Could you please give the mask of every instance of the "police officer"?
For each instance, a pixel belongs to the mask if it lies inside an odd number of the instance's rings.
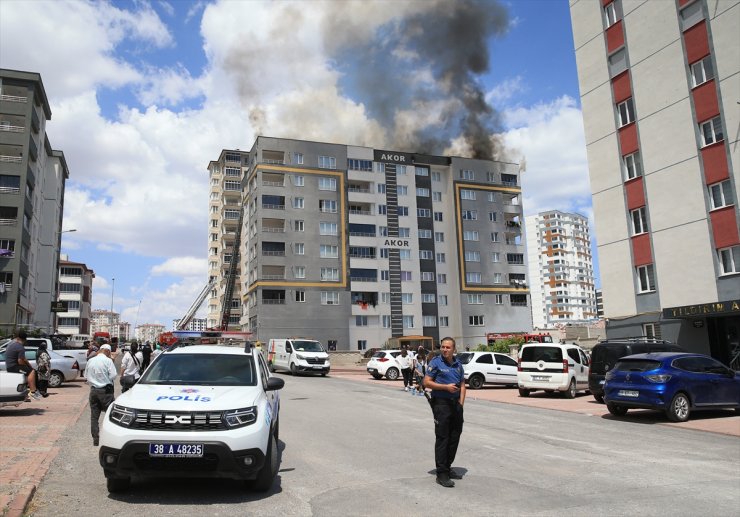
[[[455,340],[450,337],[444,337],[441,342],[440,348],[441,354],[435,357],[429,362],[424,380],[424,387],[431,389],[431,398],[435,424],[435,443],[436,483],[449,488],[454,487],[453,479],[463,478],[451,469],[456,453],[463,427],[463,406],[466,394],[463,365],[455,358]]]

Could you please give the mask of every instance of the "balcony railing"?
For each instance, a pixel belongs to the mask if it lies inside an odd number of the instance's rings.
[[[279,251],[263,250],[262,253],[263,256],[285,256],[285,251]]]
[[[0,162],[15,163],[20,163],[23,159],[19,156],[14,156],[0,155]]]
[[[262,204],[262,208],[265,209],[285,210],[285,205]]]
[[[16,126],[5,124],[0,124],[0,131],[9,132],[21,133],[24,132],[25,128],[24,127]]]
[[[0,226],[11,226],[16,225],[18,220],[17,218],[12,218],[14,219],[0,219]]]
[[[267,164],[273,164],[282,165],[284,164],[284,160],[267,159],[264,159],[263,158],[262,163]]]
[[[369,193],[371,192],[370,189],[366,188],[350,187],[348,188],[348,192],[363,193]]]
[[[351,276],[349,280],[356,282],[377,282],[377,278]]]
[[[262,227],[262,232],[273,233],[285,233],[285,229],[281,227]]]
[[[352,236],[371,237],[376,237],[376,233],[368,232],[349,232],[349,235]]]
[[[372,259],[376,259],[376,254],[358,253],[349,253],[349,257],[352,258]]]
[[[282,274],[274,274],[272,275],[262,275],[262,279],[265,280],[284,280],[286,275]]]
[[[349,214],[360,215],[373,215],[373,213],[372,211],[362,210],[350,209],[349,212]]]
[[[16,187],[0,187],[0,193],[5,194],[19,194],[20,192],[20,188]]]
[[[27,103],[27,97],[23,97],[10,95],[0,95],[0,101],[5,101],[23,103]]]
[[[281,182],[275,181],[271,181],[263,180],[262,183],[263,186],[271,186],[282,187],[284,186],[284,182],[280,181]]]
[[[262,304],[267,305],[278,305],[285,304],[285,299],[262,299]]]

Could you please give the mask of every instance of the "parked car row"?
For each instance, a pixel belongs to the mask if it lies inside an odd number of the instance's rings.
[[[51,358],[51,369],[49,381],[49,387],[54,388],[60,387],[62,383],[76,379],[80,373],[80,368],[77,360],[72,357],[67,357],[53,351],[48,351]],[[25,346],[25,353],[26,358],[34,369],[36,368],[36,361],[37,347]],[[5,348],[0,350],[0,370],[6,370],[5,353]]]
[[[666,341],[644,338],[605,340],[594,346],[590,355],[576,344],[560,343],[526,343],[520,348],[517,361],[505,354],[492,352],[460,352],[457,357],[464,367],[466,383],[470,389],[479,389],[486,385],[518,386],[520,396],[528,397],[532,391],[559,392],[567,398],[574,398],[580,392],[591,393],[598,402],[606,402],[610,414],[623,417],[630,408],[643,408],[663,411],[672,421],[686,421],[693,410],[731,408],[740,414],[740,374],[709,356],[685,352],[681,347]],[[367,363],[367,371],[376,379],[386,378],[392,381],[400,377],[400,368],[396,359],[401,354],[401,350],[377,350]]]

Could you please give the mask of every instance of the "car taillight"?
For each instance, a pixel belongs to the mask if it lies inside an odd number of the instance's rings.
[[[72,366],[72,369],[75,369],[80,370],[79,365],[77,361],[75,361]]]
[[[378,358],[377,361],[383,363],[381,362],[385,362],[389,360],[388,358]]]
[[[563,373],[568,373],[569,370],[568,361],[569,360],[565,359],[563,361]]]
[[[520,372],[522,371],[521,361],[521,357],[520,359],[519,357],[517,367],[517,371]]]

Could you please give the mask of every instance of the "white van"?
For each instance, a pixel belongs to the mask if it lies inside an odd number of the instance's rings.
[[[578,345],[563,343],[528,343],[521,346],[519,354],[517,380],[520,396],[527,397],[532,391],[543,390],[547,392],[560,391],[567,398],[574,398],[579,390],[588,392],[589,360],[587,355]]]
[[[73,335],[67,339],[67,343],[70,347],[75,348],[83,348],[85,341],[92,342],[92,336],[85,334],[77,334]]]
[[[320,373],[323,377],[330,372],[330,362],[328,354],[319,341],[303,338],[290,338],[286,339],[270,339],[268,346],[268,363],[271,371],[282,370],[290,371],[294,375],[301,373]]]

